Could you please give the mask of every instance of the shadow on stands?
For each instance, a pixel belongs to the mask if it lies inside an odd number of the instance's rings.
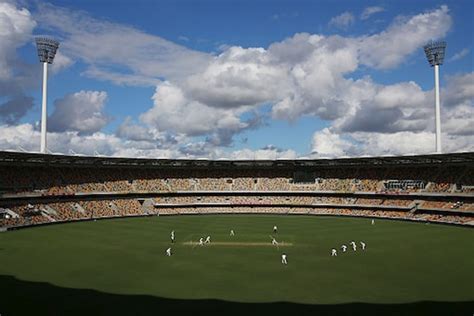
[[[161,315],[220,315],[224,316],[231,315],[398,315],[471,315],[474,311],[474,301],[462,302],[419,302],[403,304],[378,304],[356,303],[329,305],[311,305],[281,302],[275,303],[243,303],[209,299],[197,300],[173,299],[142,295],[122,295],[105,293],[93,290],[65,288],[46,283],[23,281],[11,276],[0,275],[0,312],[1,316],[20,315]]]

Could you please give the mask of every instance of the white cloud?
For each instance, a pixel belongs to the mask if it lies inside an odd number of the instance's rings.
[[[187,99],[182,90],[178,87],[168,82],[165,82],[158,86],[153,97],[154,105],[151,109],[141,115],[140,119],[147,124],[163,130],[171,130],[175,132],[181,132],[192,135],[199,135],[213,130],[220,119],[220,113],[198,102]]]
[[[369,18],[374,14],[379,13],[384,11],[386,10],[382,7],[378,6],[372,6],[370,7],[366,7],[361,14],[360,17],[361,20],[365,20]]]
[[[68,153],[70,149],[79,153],[93,155],[95,151],[108,156],[187,158],[206,157],[213,159],[225,158],[230,159],[275,159],[280,158],[293,159],[298,158],[298,154],[292,150],[282,150],[272,146],[256,150],[244,149],[225,151],[218,145],[205,141],[193,142],[191,138],[165,128],[166,132],[162,132],[157,128],[141,124],[134,124],[129,117],[119,128],[115,136],[98,132],[88,135],[82,135],[76,131],[69,131],[58,133],[49,133],[49,143],[53,152]],[[395,126],[411,119],[420,120],[421,128],[409,131],[404,127],[385,132],[382,128],[370,130],[356,129],[344,130],[333,121],[332,127],[313,133],[312,158],[372,155],[430,154],[434,152],[434,141],[433,124],[425,124],[433,120],[432,98],[427,97],[426,112],[412,114],[411,118],[393,116],[385,122],[377,111],[391,111],[400,108],[388,106],[382,100],[380,108],[369,109],[369,114],[372,121],[382,121],[386,124]],[[473,128],[474,114],[472,83],[473,73],[448,77],[446,88],[442,91],[443,103],[442,139],[444,152],[474,151],[474,132]],[[29,124],[14,126],[0,126],[0,149],[15,149],[21,146],[28,150],[38,150],[39,132]],[[165,82],[166,93],[156,97],[162,101],[176,101],[171,105],[178,105],[178,113],[184,109],[180,106],[183,97],[181,93]],[[372,85],[373,91],[368,91],[367,96],[373,98],[386,89],[392,93],[404,93],[402,89]],[[169,108],[164,114],[164,121],[170,112],[174,123],[179,114],[172,113]],[[211,119],[211,124],[219,124],[218,120]],[[366,110],[363,106],[354,113]],[[349,116],[341,116],[342,122]],[[431,96],[432,90],[425,93]],[[160,99],[163,95],[167,99]]]
[[[457,135],[474,135],[474,72],[471,73],[454,75],[446,77],[446,86],[441,89],[442,121],[443,132],[446,132],[454,136]]]
[[[421,131],[425,130],[432,114],[428,109],[430,108],[430,98],[431,94],[426,94],[415,82],[406,82],[385,86],[374,83],[366,79],[357,81],[354,85],[360,85],[360,90],[364,89],[364,93],[360,95],[352,93],[348,93],[348,98],[352,98],[353,106],[343,115],[337,118],[333,123],[335,130],[346,132],[378,132]]]
[[[93,156],[96,152],[102,155],[117,157],[152,158],[185,158],[189,159],[203,157],[207,157],[211,159],[275,159],[279,158],[292,159],[296,158],[297,154],[292,150],[279,150],[275,148],[267,148],[255,150],[246,149],[231,151],[226,151],[200,143],[187,143],[183,147],[183,143],[169,142],[164,146],[158,145],[154,142],[150,141],[140,141],[123,139],[115,135],[106,134],[99,132],[89,135],[81,135],[77,132],[50,133],[48,135],[48,140],[49,150],[54,153],[64,153],[68,154],[71,150],[79,154],[89,155]],[[20,151],[20,147],[28,151],[36,152],[39,150],[40,132],[34,128],[32,124],[23,124],[15,126],[0,125],[0,148],[10,150],[15,150]],[[189,148],[194,147],[194,152]],[[195,149],[201,147],[201,151]]]
[[[255,105],[273,100],[283,93],[286,86],[285,82],[280,83],[282,78],[287,75],[287,69],[272,62],[269,55],[265,49],[261,48],[252,48],[244,49],[240,47],[231,47],[215,58],[202,73],[200,73],[189,77],[185,83],[184,87],[189,96],[202,103],[213,107],[228,108],[238,107],[248,105]]]
[[[222,157],[235,160],[264,160],[287,159],[295,159],[298,157],[297,153],[293,150],[280,150],[273,148],[265,148],[263,149],[253,150],[247,149],[243,149],[234,151],[227,155],[222,155]]]
[[[412,132],[397,132],[399,133],[387,134],[382,134],[378,133],[372,134],[358,134],[354,136],[358,141],[364,142],[362,148],[363,152],[372,155],[392,154],[393,155],[416,154],[427,154],[434,153],[435,149],[435,137],[434,133],[426,132],[420,132],[416,133]],[[443,133],[442,136],[443,152],[449,152],[474,151],[474,135],[457,137]]]
[[[332,150],[340,154],[358,154],[359,143],[364,144],[355,135],[368,135],[369,139],[382,139],[386,136],[373,137],[395,132],[400,139],[405,132],[420,136],[430,132],[433,127],[431,106],[432,93],[423,91],[416,82],[402,82],[389,85],[376,84],[369,76],[355,80],[347,77],[362,65],[382,69],[397,66],[410,54],[423,46],[426,38],[438,38],[444,36],[451,24],[448,7],[444,7],[410,17],[400,18],[386,30],[378,34],[354,38],[314,35],[303,33],[273,44],[268,49],[256,48],[228,47],[220,54],[212,58],[204,69],[181,80],[160,83],[153,97],[154,106],[139,117],[149,130],[169,131],[175,135],[196,136],[206,136],[206,141],[194,143],[190,142],[182,147],[182,152],[192,155],[210,153],[218,146],[232,144],[232,136],[252,126],[240,118],[242,114],[267,103],[272,104],[272,118],[292,120],[304,115],[313,115],[333,122],[331,128],[316,135],[313,144],[316,151],[330,155]],[[411,38],[402,49],[385,51],[386,43],[393,38],[401,38],[404,32],[411,32]],[[453,113],[447,116],[455,121],[461,118]],[[433,25],[428,21],[435,18],[441,22]],[[331,149],[331,142],[339,144]],[[147,135],[145,129],[140,135]]]
[[[350,26],[354,23],[355,19],[354,15],[350,12],[345,12],[333,18],[332,17],[328,24],[330,26],[332,26],[340,29],[347,30],[349,26]]]
[[[314,115],[331,120],[336,119],[356,107],[363,101],[368,100],[372,103],[384,103],[389,107],[409,101],[419,103],[424,99],[420,88],[414,83],[402,83],[384,89],[366,79],[354,81],[345,77],[363,65],[379,68],[389,68],[398,65],[410,54],[421,47],[427,38],[441,37],[448,31],[451,21],[447,7],[442,7],[435,10],[397,21],[387,30],[378,34],[356,38],[346,38],[339,36],[325,36],[302,33],[271,45],[268,49],[252,48],[230,47],[213,59],[205,70],[189,77],[184,84],[178,83],[186,96],[203,104],[219,108],[236,108],[248,105],[257,106],[264,103],[273,103],[272,114],[274,118],[294,120],[302,115]],[[405,37],[405,32],[411,32],[413,39],[402,49],[387,48],[391,38]],[[397,98],[404,97],[404,101],[391,97],[397,92],[388,90],[407,89],[415,94],[397,94]],[[428,20],[436,17],[440,22],[433,26]],[[378,91],[376,101],[372,99]],[[370,90],[374,96],[369,96]]]
[[[96,66],[89,66],[82,74],[88,77],[93,78],[99,80],[112,82],[115,84],[123,86],[154,86],[158,85],[161,81],[160,79],[151,77],[146,75],[132,74],[127,74],[119,72],[105,68],[100,68]]]
[[[18,122],[27,112],[31,108],[33,104],[33,98],[25,96],[17,96],[14,98],[6,101],[0,105],[0,121],[9,124],[14,124]]]
[[[470,51],[468,48],[463,48],[463,49],[455,54],[450,58],[448,60],[449,62],[453,62],[461,59],[468,55]]]
[[[435,151],[434,119],[434,108],[433,91],[422,91],[415,83],[404,83],[387,86],[371,85],[374,92],[369,103],[357,108],[354,113],[345,115],[332,122],[332,127],[313,133],[313,151],[315,157],[327,157],[373,155],[427,154]],[[469,73],[446,77],[446,87],[441,90],[442,110],[442,140],[444,152],[470,151],[474,150],[474,73]]]
[[[242,107],[235,109],[224,109],[214,108],[202,103],[188,98],[179,87],[169,82],[164,82],[158,86],[153,97],[154,106],[140,116],[140,120],[150,127],[163,131],[169,131],[173,133],[184,134],[190,136],[211,135],[210,140],[216,142],[220,145],[229,145],[233,135],[245,129],[253,127],[251,122],[241,120],[240,115],[246,112],[248,108]]]
[[[400,17],[387,29],[377,34],[356,37],[328,36],[300,33],[264,48],[225,47],[215,56],[194,51],[130,27],[94,19],[87,15],[48,5],[39,5],[38,19],[48,29],[58,31],[63,39],[55,68],[60,70],[77,60],[87,63],[84,75],[122,85],[156,86],[152,106],[137,118],[127,118],[113,135],[99,132],[111,120],[104,112],[107,94],[96,91],[82,91],[59,100],[50,120],[51,129],[62,132],[49,133],[53,151],[67,152],[71,149],[77,152],[91,154],[95,151],[108,155],[187,157],[296,157],[296,153],[270,147],[256,150],[223,151],[222,146],[231,146],[234,135],[262,124],[261,107],[268,104],[274,119],[294,120],[305,115],[316,116],[328,121],[330,127],[314,134],[313,147],[315,155],[327,156],[419,152],[429,152],[433,146],[433,91],[425,91],[415,82],[401,82],[385,85],[375,82],[369,77],[351,79],[351,74],[364,66],[376,69],[388,69],[401,65],[414,51],[419,51],[427,39],[443,38],[453,22],[446,6],[409,17]],[[473,90],[473,73],[448,77],[442,92],[443,112],[443,140],[447,141],[446,150],[472,149]],[[0,148],[15,147],[11,133],[18,132],[17,144],[36,149],[38,134],[30,125],[0,127]],[[12,108],[19,109],[14,101],[0,106],[1,122],[16,123],[25,112],[12,112]],[[30,40],[35,21],[31,20],[15,38],[18,47]],[[5,81],[0,89],[11,91],[9,81]],[[20,17],[29,15],[15,8]],[[11,21],[0,17],[0,23]]]
[[[462,104],[451,109],[446,112],[442,118],[442,129],[448,133],[453,136],[462,135],[474,135],[474,110],[473,99],[470,100],[471,104]]]
[[[383,133],[369,133],[361,132],[350,134],[339,134],[334,132],[329,129],[325,129],[317,132],[313,135],[313,152],[312,157],[319,158],[332,158],[344,156],[353,156],[355,157],[365,155],[371,156],[394,155],[423,154],[431,154],[435,152],[435,137],[434,133],[428,132],[398,132],[389,134]],[[443,152],[461,152],[474,150],[474,135],[456,136],[442,133]]]
[[[155,138],[153,131],[149,129],[142,125],[133,124],[131,116],[127,116],[124,121],[119,127],[116,132],[117,136],[125,139],[139,141],[147,141],[151,140]]]
[[[69,153],[71,150],[77,153],[92,156],[97,152],[102,155],[110,156],[131,157],[164,157],[175,158],[180,155],[178,151],[174,149],[164,148],[165,149],[157,148],[152,142],[135,141],[123,139],[113,135],[99,132],[89,135],[80,135],[77,131],[60,132],[48,132],[48,148],[51,152],[58,153]],[[30,124],[22,124],[15,126],[10,126],[0,125],[0,148],[7,149],[18,150],[18,145],[28,151],[39,151],[40,132]]]
[[[347,155],[352,154],[355,148],[355,145],[349,141],[344,139],[338,134],[332,132],[327,127],[322,130],[314,133],[312,143],[312,154],[320,158],[330,157],[338,157]]]
[[[160,149],[170,148],[174,147],[186,142],[189,142],[189,140],[184,134],[172,133],[168,131],[162,132],[156,128],[147,126],[143,124],[134,123],[131,117],[127,117],[124,121],[118,128],[115,135],[125,140],[140,142],[144,144],[148,143],[152,148],[162,148]]]
[[[59,48],[56,54],[52,66],[51,64],[51,69],[53,73],[57,73],[69,67],[74,64],[74,61],[69,57],[63,54]]]
[[[39,74],[39,67],[27,65],[18,58],[16,50],[20,47],[31,41],[31,34],[36,25],[36,23],[27,9],[19,9],[13,4],[5,2],[0,2],[0,122],[11,124],[17,123],[33,106],[33,98],[27,95],[26,90],[34,84],[36,75]]]
[[[377,93],[374,97],[374,101],[379,107],[384,108],[393,108],[414,107],[418,107],[423,105],[426,100],[425,95],[420,86],[418,86],[415,82],[412,81],[408,82],[404,82],[396,84],[384,86],[380,86],[380,88]]]
[[[148,34],[132,27],[93,18],[81,11],[74,11],[48,4],[39,4],[38,11],[35,16],[42,26],[61,34],[61,48],[67,55],[85,62],[91,67],[84,74],[100,79],[108,79],[125,84],[129,82],[133,85],[153,85],[158,80],[162,78],[174,80],[185,77],[192,73],[200,70],[206,65],[211,55],[191,50],[155,35]],[[121,74],[124,78],[118,78]]]
[[[39,151],[40,137],[40,133],[34,129],[33,125],[29,124],[20,124],[15,126],[9,125],[0,125],[0,148],[10,150],[18,150],[20,146],[28,151]]]
[[[17,50],[25,45],[34,43],[32,34],[37,24],[29,9],[18,7],[15,1],[8,2],[0,1],[0,100],[4,103],[0,105],[0,122],[6,122],[10,124],[17,123],[33,106],[33,99],[28,94],[29,90],[37,87],[37,83],[40,81],[41,67],[38,62],[31,64],[24,61],[18,54]],[[54,73],[71,65],[72,60],[60,52],[59,50],[51,71]],[[33,54],[37,53],[32,50]]]
[[[442,88],[441,95],[441,101],[444,107],[450,108],[461,105],[466,105],[474,107],[474,71],[469,73],[461,74],[451,76],[447,76],[446,81],[446,86]]]
[[[383,133],[357,133],[352,136],[362,143],[360,150],[369,155],[375,156],[376,155],[385,155],[390,154],[394,155],[409,154],[425,154],[434,153],[435,138],[433,133],[425,132],[410,132],[402,131],[404,132],[399,132],[387,134]]]
[[[71,131],[76,131],[82,134],[91,134],[101,130],[111,119],[104,113],[104,109],[107,98],[107,93],[103,91],[80,91],[66,96],[54,102],[55,108],[48,120],[48,130],[56,132]]]
[[[445,36],[451,26],[452,22],[448,7],[443,5],[438,9],[420,14],[410,17],[400,17],[386,30],[380,33],[373,35],[359,38],[360,56],[361,63],[368,66],[380,69],[392,68],[401,63],[404,58],[418,49],[430,39],[436,40]]]
[[[15,51],[17,48],[23,45],[31,39],[31,33],[37,24],[32,18],[30,12],[26,9],[18,9],[12,4],[4,2],[0,4],[0,79],[9,79],[11,76],[11,63],[16,56]]]

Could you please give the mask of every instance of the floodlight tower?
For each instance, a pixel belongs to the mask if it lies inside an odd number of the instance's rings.
[[[42,98],[42,106],[41,129],[41,145],[40,149],[41,153],[47,153],[47,142],[46,138],[47,130],[47,88],[48,68],[48,64],[52,64],[57,50],[59,46],[59,42],[49,38],[39,37],[36,40],[37,49],[40,62],[43,63],[43,75]]]
[[[435,115],[436,137],[436,153],[442,153],[441,140],[441,132],[440,109],[439,82],[439,65],[443,64],[445,54],[446,42],[431,42],[424,46],[424,50],[429,63],[434,68],[435,80]]]

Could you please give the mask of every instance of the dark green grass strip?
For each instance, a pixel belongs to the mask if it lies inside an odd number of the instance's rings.
[[[210,299],[193,300],[187,299],[174,299],[157,297],[146,295],[124,295],[105,293],[88,289],[74,289],[55,286],[50,283],[22,281],[10,276],[0,276],[0,292],[2,296],[0,307],[2,315],[28,315],[43,316],[66,315],[70,316],[97,315],[213,315],[223,315],[227,316],[238,315],[312,315],[376,316],[425,315],[438,316],[453,315],[471,315],[474,308],[474,301],[466,302],[416,302],[400,304],[351,303],[327,305],[309,304],[300,304],[288,302],[258,303],[244,303]]]

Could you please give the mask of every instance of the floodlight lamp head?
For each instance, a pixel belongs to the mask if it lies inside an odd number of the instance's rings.
[[[59,42],[49,38],[39,37],[38,37],[34,40],[36,40],[37,49],[40,62],[45,63],[52,64],[57,50],[59,46]]]
[[[443,64],[445,54],[446,42],[442,41],[440,42],[430,42],[426,45],[424,46],[424,50],[429,63],[432,66],[439,65]]]

